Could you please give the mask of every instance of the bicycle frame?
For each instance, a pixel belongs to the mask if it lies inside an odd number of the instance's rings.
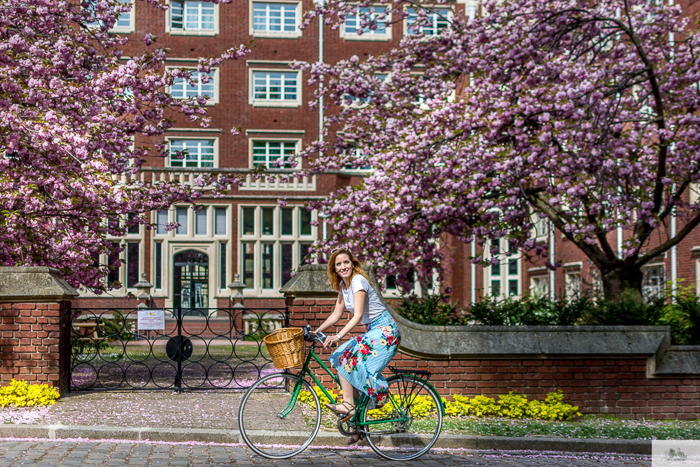
[[[299,379],[294,388],[288,404],[279,415],[285,418],[293,409],[295,405],[304,380],[308,373],[314,382],[331,402],[333,404],[337,403],[334,397],[326,390],[309,366],[313,358],[327,374],[339,385],[339,380],[316,354],[314,350],[316,343],[314,342],[310,349],[301,371],[298,375]],[[360,422],[358,417],[369,401],[369,397],[364,394],[361,395],[360,401],[356,401],[356,409],[352,419],[353,423],[358,426],[364,426],[383,423],[400,422],[408,421],[408,417],[404,413],[399,404],[394,400],[393,395],[389,393],[390,402],[398,409],[401,415],[401,419],[385,419]]]

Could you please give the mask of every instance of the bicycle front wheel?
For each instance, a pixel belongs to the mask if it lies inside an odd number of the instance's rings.
[[[431,386],[421,379],[410,375],[399,375],[388,378],[390,399],[382,408],[371,410],[366,405],[362,415],[362,428],[366,434],[369,445],[377,454],[389,460],[410,460],[418,458],[428,452],[438,439],[442,427],[443,415],[440,397]]]
[[[247,445],[257,454],[269,459],[286,459],[298,454],[308,447],[319,431],[321,420],[321,410],[319,398],[307,382],[302,380],[300,387],[296,387],[300,379],[292,374],[279,373],[269,375],[260,379],[250,387],[243,397],[238,411],[238,423],[241,436]]]

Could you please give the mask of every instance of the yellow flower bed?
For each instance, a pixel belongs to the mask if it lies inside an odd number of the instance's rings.
[[[527,396],[515,395],[511,392],[506,395],[500,395],[498,401],[489,397],[481,395],[471,398],[459,395],[454,395],[454,401],[449,401],[442,399],[446,406],[445,413],[447,417],[473,416],[480,417],[497,416],[515,419],[521,419],[525,418],[557,421],[572,420],[574,416],[579,416],[578,407],[563,402],[564,394],[560,391],[547,394],[544,402],[536,400],[528,401]],[[412,416],[420,418],[435,409],[432,399],[426,396],[415,396],[411,409]],[[391,412],[392,403],[387,403],[384,407],[370,411],[369,414],[375,417],[386,416]],[[323,410],[327,410],[324,405],[330,401],[319,387],[313,387],[318,396]],[[304,403],[311,403],[312,397],[308,391],[302,391],[299,396],[299,400]],[[331,390],[329,392],[337,401],[340,395]]]
[[[53,405],[60,395],[56,389],[45,384],[31,385],[24,381],[17,381],[13,379],[9,386],[0,387],[0,407],[6,407],[10,406],[23,407]]]

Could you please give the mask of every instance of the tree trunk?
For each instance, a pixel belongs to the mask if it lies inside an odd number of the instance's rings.
[[[643,274],[641,268],[637,266],[622,265],[622,267],[613,269],[602,274],[603,287],[604,297],[606,301],[618,301],[623,297],[635,301],[642,302],[642,292]]]

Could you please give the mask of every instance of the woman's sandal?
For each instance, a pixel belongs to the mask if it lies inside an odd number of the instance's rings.
[[[344,422],[350,419],[355,413],[355,406],[347,402],[343,401],[342,403],[338,404],[331,404],[329,403],[325,406],[335,413],[339,415],[345,415],[340,421]],[[337,410],[341,407],[346,408],[346,411]]]

